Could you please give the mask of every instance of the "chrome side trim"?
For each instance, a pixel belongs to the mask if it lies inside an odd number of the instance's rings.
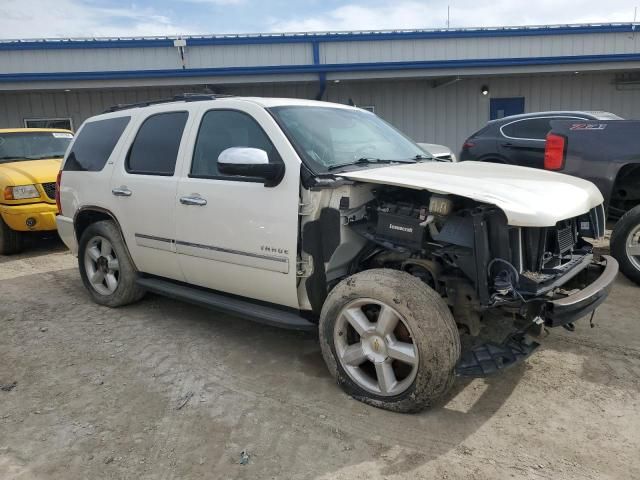
[[[542,142],[546,142],[546,139],[542,139],[519,137],[512,137],[504,133],[503,129],[508,126],[517,123],[530,120],[547,119],[547,118],[557,120],[577,120],[588,121],[585,119],[580,117],[566,116],[540,116],[538,117],[531,117],[519,119],[509,122],[503,125],[499,128],[501,135],[505,138],[516,140],[537,141]]]
[[[174,252],[185,255],[240,265],[283,273],[289,273],[289,259],[286,257],[268,255],[242,251],[215,246],[195,243],[136,233],[135,236],[137,246],[140,246]]]
[[[175,252],[175,241],[171,239],[136,233],[135,232],[135,237],[136,245],[138,246],[161,250]]]
[[[289,259],[285,257],[273,256],[224,248],[210,245],[206,245],[182,241],[177,240],[176,243],[176,251],[180,254],[240,265],[266,270],[283,273],[289,273]]]

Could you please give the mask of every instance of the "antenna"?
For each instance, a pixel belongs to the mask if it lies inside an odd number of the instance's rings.
[[[447,29],[450,29],[450,7],[448,4],[447,9],[447,21],[446,26],[447,24]],[[637,6],[636,8],[636,13],[637,11]],[[635,20],[634,21],[635,23]]]

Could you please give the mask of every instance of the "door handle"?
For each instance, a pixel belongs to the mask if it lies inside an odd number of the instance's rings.
[[[207,205],[207,200],[199,196],[195,195],[190,195],[192,196],[184,196],[179,199],[181,204],[186,205],[204,206]]]
[[[506,143],[502,143],[501,146],[509,148],[516,146],[514,144],[509,142],[504,142]]]
[[[113,188],[111,193],[115,196],[129,197],[132,195],[132,191],[130,190],[125,186],[120,186],[122,187]]]

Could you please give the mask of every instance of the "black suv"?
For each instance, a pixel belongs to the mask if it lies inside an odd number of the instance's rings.
[[[551,129],[550,122],[554,120],[621,120],[617,115],[607,112],[569,111],[548,111],[514,115],[491,121],[483,128],[469,137],[464,143],[460,155],[460,161],[472,160],[489,162],[510,164],[538,168],[543,168],[544,161],[545,141],[547,134]]]

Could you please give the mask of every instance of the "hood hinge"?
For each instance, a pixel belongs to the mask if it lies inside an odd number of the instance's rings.
[[[313,272],[313,257],[309,256],[305,259],[298,258],[298,260],[296,263],[296,276],[299,278],[305,278],[311,276]]]

